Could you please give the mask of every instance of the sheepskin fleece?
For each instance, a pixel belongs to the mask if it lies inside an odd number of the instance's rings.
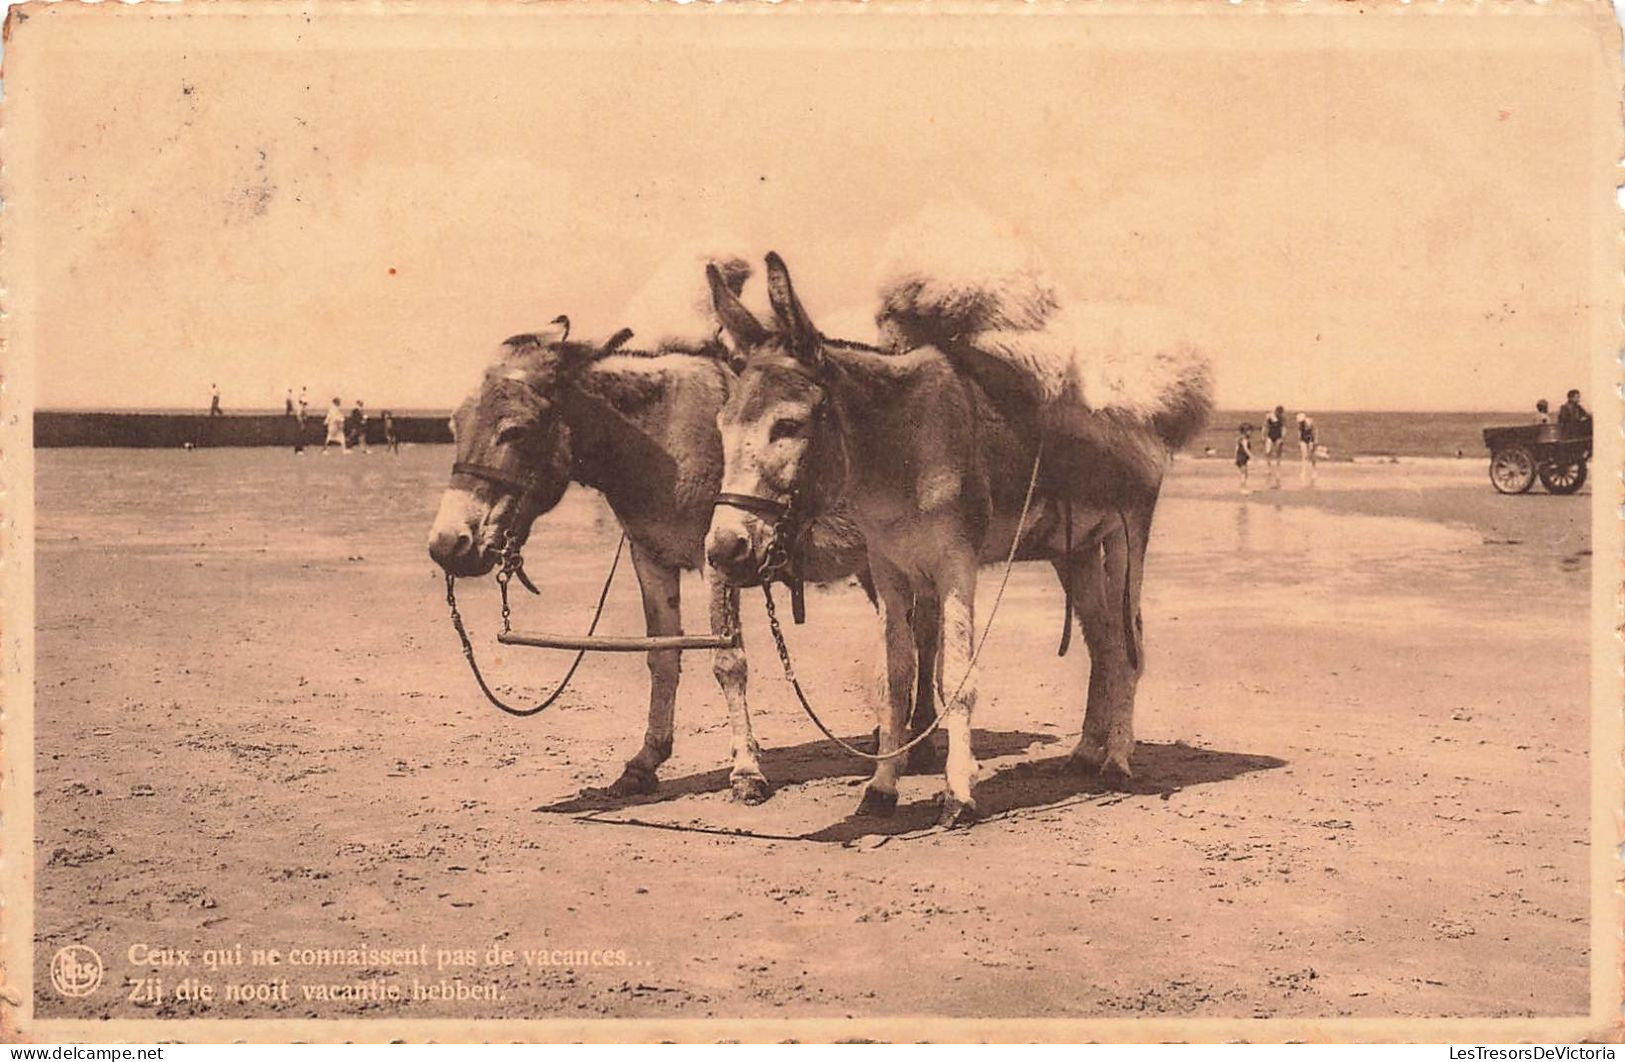
[[[710,342],[719,328],[705,274],[706,264],[716,264],[731,287],[762,321],[773,321],[766,309],[764,285],[747,283],[755,270],[746,257],[725,248],[688,246],[668,256],[623,308],[616,325],[634,329],[633,346],[641,349],[696,351]]]
[[[1050,424],[1060,426],[1100,413],[1150,426],[1170,449],[1186,445],[1201,429],[1212,407],[1212,369],[1206,357],[1184,337],[1172,315],[1124,305],[1075,303],[1055,283],[1034,250],[1028,249],[1014,232],[969,207],[923,216],[918,237],[889,241],[896,250],[880,283],[880,308],[875,317],[882,345],[898,349],[930,344],[950,351],[961,345],[1013,366],[1031,381]]]

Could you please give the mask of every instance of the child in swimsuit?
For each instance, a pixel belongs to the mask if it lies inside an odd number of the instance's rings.
[[[1313,419],[1301,411],[1296,417],[1300,444],[1300,478],[1313,479],[1318,458],[1317,449],[1317,437]]]

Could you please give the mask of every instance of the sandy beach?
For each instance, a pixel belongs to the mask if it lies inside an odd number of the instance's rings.
[[[1577,1014],[1587,1010],[1589,488],[1576,497],[1495,495],[1479,459],[1322,465],[1311,489],[1288,463],[1282,489],[1240,495],[1229,462],[1180,459],[1167,485],[1146,568],[1147,675],[1138,694],[1136,782],[1120,793],[1058,770],[1081,725],[1087,653],[1056,658],[1062,602],[1047,565],[1018,568],[986,650],[976,723],[986,821],[966,831],[931,832],[938,778],[908,777],[894,819],[853,819],[863,767],[823,742],[794,706],[767,643],[758,598],[746,598],[752,701],[774,797],[755,808],[728,799],[726,714],[705,657],[689,659],[679,697],[676,749],[654,797],[612,803],[580,796],[614,778],[643,735],[648,674],[638,657],[592,657],[555,711],[513,721],[484,705],[464,668],[424,538],[452,455],[446,447],[296,458],[281,450],[37,453],[37,986],[59,946],[89,943],[107,962],[107,988],[81,1001],[38,990],[40,1016],[843,1016],[1503,1016]],[[875,625],[858,590],[811,592],[808,623],[788,632],[810,694],[841,733],[866,736]],[[595,497],[577,492],[538,528],[527,558],[547,597],[518,601],[516,626],[583,628],[617,532]],[[402,963],[158,968],[151,948],[230,952],[243,949],[425,948],[426,969]],[[549,684],[566,662],[554,653],[495,650],[496,598],[488,582],[459,591],[493,674],[531,690]],[[142,978],[193,975],[220,987],[213,1001],[128,998]],[[365,984],[478,986],[489,999],[363,999]],[[605,632],[641,632],[630,571],[612,595]],[[704,599],[697,577],[684,582],[690,630],[701,627]],[[277,982],[266,999],[226,1001],[225,986]],[[353,986],[348,999],[305,999],[316,984]],[[495,947],[513,962],[440,961]]]

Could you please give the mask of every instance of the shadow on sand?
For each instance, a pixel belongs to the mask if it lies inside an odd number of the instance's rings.
[[[983,822],[1082,804],[1110,804],[1129,796],[1159,796],[1165,799],[1189,787],[1228,781],[1256,771],[1279,768],[1287,762],[1276,757],[1199,748],[1179,743],[1141,743],[1134,753],[1135,778],[1125,786],[1110,786],[1095,775],[1068,769],[1066,754],[1019,762],[997,770],[977,785],[976,794]],[[598,817],[598,813],[621,811],[688,796],[729,790],[728,771],[720,769],[663,781],[657,794],[621,797],[595,792],[536,808],[538,812],[578,815],[597,823],[767,839],[849,844],[866,837],[898,837],[930,833],[937,822],[938,808],[935,798],[899,805],[892,817],[852,816],[810,833],[787,835],[646,821],[622,816]],[[777,787],[823,779],[868,777],[870,767],[821,741],[763,753],[764,771]],[[1056,744],[1058,736],[1019,731],[1005,732],[975,731],[976,754],[983,762],[1023,753],[1036,744]]]
[[[1136,746],[1133,762],[1136,776],[1126,785],[1109,785],[1096,774],[1080,772],[1069,767],[1066,754],[1017,763],[996,771],[976,786],[975,794],[982,821],[1015,818],[1026,812],[1051,811],[1078,804],[1111,804],[1131,795],[1168,797],[1188,787],[1231,780],[1251,772],[1282,767],[1286,762],[1275,757],[1198,748],[1178,743],[1141,743]],[[936,798],[899,806],[892,818],[882,819],[854,815],[805,836],[805,840],[845,844],[870,836],[920,835],[931,831],[936,824],[939,810]]]
[[[823,739],[788,747],[762,750],[760,763],[775,792],[785,786],[845,777],[865,779],[873,772],[870,764],[847,754]],[[588,789],[576,796],[534,809],[541,812],[566,814],[620,809],[660,803],[682,797],[730,790],[729,768],[661,780],[655,793],[617,796],[602,789]],[[1034,745],[1053,744],[1061,739],[1053,735],[1021,731],[996,731],[977,730],[972,733],[976,751],[983,760],[1018,755]],[[844,739],[858,748],[874,748],[872,734]],[[943,737],[936,738],[939,751],[945,747]]]

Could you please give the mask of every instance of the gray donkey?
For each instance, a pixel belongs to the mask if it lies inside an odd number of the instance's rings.
[[[429,553],[447,573],[475,577],[491,572],[509,535],[517,546],[525,542],[536,519],[552,509],[572,481],[601,492],[627,534],[649,635],[681,634],[680,572],[702,566],[704,538],[721,481],[723,453],[716,420],[735,378],[727,349],[715,336],[641,353],[620,348],[630,337],[624,332],[605,345],[569,340],[567,321],[561,317],[549,331],[511,337],[501,346],[477,390],[460,405],[454,417],[458,469],[512,469],[514,474],[493,477],[454,471],[430,533]],[[671,754],[680,651],[662,650],[648,653],[651,683],[647,729],[642,745],[607,792],[614,796],[650,793],[657,787],[657,769]],[[716,650],[713,668],[728,706],[732,738],[731,788],[736,799],[755,804],[770,795],[746,702],[747,664],[742,648]],[[834,507],[807,530],[799,576],[811,582],[829,582],[855,575],[868,588],[866,553],[854,523]],[[738,613],[738,589],[710,579],[710,628],[720,634]],[[919,714],[922,725],[934,717],[926,684]],[[746,271],[732,271],[728,281],[736,294]]]
[[[759,572],[782,513],[815,520],[844,505],[864,536],[885,630],[889,704],[880,724],[882,754],[902,746],[911,697],[925,667],[916,650],[940,634],[915,628],[938,621],[916,603],[931,602],[939,610],[947,760],[940,821],[949,826],[974,820],[976,763],[971,747],[976,576],[980,565],[1003,558],[1019,532],[1019,559],[1047,559],[1054,565],[1084,634],[1091,661],[1087,706],[1072,764],[1119,778],[1130,776],[1133,702],[1142,662],[1139,605],[1147,538],[1171,449],[1193,438],[1210,408],[1208,366],[1192,351],[1113,355],[1106,367],[1041,328],[1060,308],[1044,290],[1009,299],[997,290],[932,293],[930,284],[906,282],[886,292],[881,325],[908,340],[937,331],[942,341],[897,354],[824,339],[801,306],[782,259],[768,255],[768,286],[777,326],[770,329],[755,319],[713,269],[708,273],[717,314],[747,359],[720,415],[725,497],[757,499],[749,505],[718,505],[707,541],[708,560],[733,582],[747,583]],[[859,803],[859,813],[889,813],[896,805],[899,763],[880,761]],[[1037,460],[1035,502],[1024,527],[1017,526]]]

